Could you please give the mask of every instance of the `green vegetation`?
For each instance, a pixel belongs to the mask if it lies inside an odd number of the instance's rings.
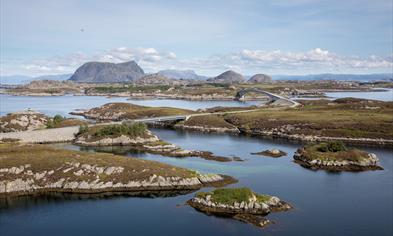
[[[135,137],[142,136],[146,134],[147,128],[145,124],[143,123],[136,123],[130,124],[122,123],[124,124],[116,125],[118,124],[114,125],[103,126],[94,133],[93,136],[100,137],[111,136],[115,136],[126,135],[131,137]]]
[[[211,192],[198,192],[195,197],[204,198],[208,195],[211,195],[211,199],[213,202],[225,204],[232,205],[236,202],[240,203],[240,202],[244,201],[245,202],[249,202],[252,198],[256,197],[256,199],[260,202],[264,202],[268,201],[271,197],[272,196],[258,194],[254,193],[251,189],[247,188],[219,188],[221,189],[216,189]]]
[[[127,103],[108,103],[99,107],[93,108],[83,114],[87,118],[93,119],[108,120],[115,120],[136,119],[143,118],[164,116],[177,115],[184,115],[194,113],[194,111],[184,109],[167,107],[153,107],[141,106],[133,104]]]
[[[191,126],[201,126],[205,127],[224,128],[236,128],[235,126],[225,121],[221,116],[213,115],[208,115],[206,116],[198,116],[190,117],[186,122],[185,120],[184,125]]]
[[[323,152],[333,152],[346,151],[347,149],[343,142],[339,141],[335,141],[333,142],[323,143],[319,144],[319,147],[317,149],[318,151]]]
[[[233,114],[229,114],[225,116],[225,120],[234,125],[249,131],[256,131],[260,130],[269,131],[277,129],[286,134],[310,135],[331,137],[389,139],[393,139],[393,102],[383,102],[363,100],[341,100],[335,101],[301,101],[305,106],[301,108],[290,108],[284,109],[270,108],[262,109],[252,112]]]
[[[79,130],[77,135],[80,135],[88,132],[89,130],[89,129],[88,125],[80,125],[79,128]]]
[[[87,122],[85,121],[80,120],[71,118],[67,118],[58,114],[54,116],[53,119],[48,119],[48,121],[46,124],[47,128],[57,128],[82,125],[87,125]]]
[[[126,123],[110,125],[98,125],[90,127],[82,124],[79,128],[78,136],[82,135],[86,137],[90,140],[94,140],[99,139],[105,137],[117,137],[123,135],[131,137],[147,137],[147,126],[143,123]]]
[[[329,143],[323,143],[306,145],[301,152],[303,158],[310,161],[315,159],[323,161],[355,161],[357,162],[369,158],[368,153],[357,149],[349,149],[345,147],[342,143],[338,142],[331,142]]]

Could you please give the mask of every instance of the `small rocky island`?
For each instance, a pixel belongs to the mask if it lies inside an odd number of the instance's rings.
[[[41,129],[52,128],[57,128],[81,125],[85,125],[89,122],[72,118],[67,118],[60,115],[56,115],[53,117],[46,116],[46,115],[36,111],[32,110],[24,110],[26,111],[21,111],[7,114],[7,115],[0,117],[0,133],[16,132],[23,131],[28,131]]]
[[[236,182],[232,177],[214,174],[201,174],[195,171],[177,167],[158,162],[120,156],[104,153],[91,153],[58,149],[44,145],[32,145],[12,143],[0,144],[0,198],[15,195],[20,195],[53,192],[91,193],[114,192],[130,192],[195,190],[205,186],[223,186],[227,184]]]
[[[286,211],[292,209],[292,206],[276,197],[262,194],[258,194],[247,188],[223,188],[217,189],[211,192],[199,192],[190,200],[187,203],[197,210],[205,213],[220,216],[229,217],[253,224],[259,227],[263,227],[272,222],[263,217],[271,212]]]
[[[302,148],[299,148],[295,154],[294,157],[295,162],[307,168],[315,170],[322,169],[330,171],[355,171],[378,170],[382,170],[383,168],[377,164],[379,160],[375,154],[363,151],[356,149],[350,149],[345,146],[342,142],[331,142],[327,143],[323,143],[308,145]]]
[[[75,144],[83,146],[129,146],[136,150],[173,157],[200,157],[204,159],[225,162],[239,159],[219,156],[215,156],[212,152],[204,151],[185,150],[173,144],[161,140],[147,128],[146,124],[140,123],[122,123],[122,124],[88,126],[81,126],[74,142]]]
[[[283,151],[276,149],[269,149],[271,150],[260,151],[262,152],[250,153],[253,155],[259,155],[272,157],[276,158],[281,157],[287,155],[287,153]]]

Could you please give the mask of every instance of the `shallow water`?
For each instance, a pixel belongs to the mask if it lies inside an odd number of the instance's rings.
[[[174,158],[142,153],[126,153],[125,155],[151,160],[156,160],[170,164],[194,169],[203,172],[221,173],[231,175],[240,181],[232,186],[243,186],[250,187],[257,192],[275,195],[294,205],[295,209],[288,212],[269,214],[267,218],[277,223],[264,229],[230,219],[208,216],[182,204],[193,196],[193,194],[163,198],[143,198],[122,196],[97,198],[85,198],[65,196],[49,197],[35,197],[13,198],[10,203],[0,202],[0,230],[5,235],[23,235],[54,234],[58,235],[83,234],[106,235],[115,233],[139,235],[290,235],[392,235],[393,159],[390,149],[362,148],[377,154],[385,170],[354,173],[330,173],[323,171],[311,171],[292,162],[292,157],[299,144],[276,140],[270,140],[252,137],[221,134],[203,134],[194,132],[159,129],[152,129],[161,138],[187,149],[211,151],[218,155],[243,157],[244,162],[223,163],[203,160],[198,158]],[[249,153],[273,148],[278,148],[288,153],[287,157],[273,158],[251,155]],[[79,150],[80,148],[71,144],[53,144],[58,147]],[[95,150],[83,148],[84,151]]]
[[[356,98],[369,99],[385,101],[393,101],[393,89],[388,89],[386,91],[382,91],[362,92],[332,92],[326,93],[326,96],[334,98],[352,97]]]

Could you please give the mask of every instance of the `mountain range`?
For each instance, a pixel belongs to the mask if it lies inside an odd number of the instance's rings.
[[[244,76],[236,72],[229,70],[215,77],[209,78],[206,76],[199,75],[192,70],[161,70],[149,77],[143,79],[138,83],[146,83],[149,81],[163,81],[165,76],[165,81],[172,79],[179,80],[206,81],[210,83],[240,83],[245,82],[247,78],[249,83],[259,83],[270,82],[271,79],[276,80],[330,80],[353,81],[378,81],[385,80],[393,81],[393,73],[375,74],[321,74],[299,75],[275,75],[271,76],[263,74],[257,74],[253,76]],[[28,83],[34,80],[57,80],[59,81],[68,79],[75,82],[100,83],[136,82],[143,77],[147,75],[139,65],[134,60],[122,63],[94,62],[88,62],[79,67],[74,74],[47,75],[35,77],[20,75],[4,76],[0,76],[0,84],[19,85]]]

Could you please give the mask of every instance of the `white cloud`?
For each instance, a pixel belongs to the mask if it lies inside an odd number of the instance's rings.
[[[155,72],[162,69],[192,69],[200,73],[208,75],[215,75],[229,69],[235,70],[247,75],[255,73],[284,74],[330,73],[366,73],[391,72],[393,65],[393,55],[384,57],[373,55],[368,57],[348,56],[339,55],[320,48],[316,48],[305,52],[285,52],[278,50],[269,51],[257,50],[242,50],[238,52],[211,56],[206,58],[196,58],[186,59],[178,58],[174,52],[161,52],[154,48],[134,48],[120,47],[102,52],[90,55],[83,53],[78,53],[27,62],[2,62],[0,69],[1,75],[19,74],[34,75],[71,73],[85,62],[92,61],[111,62],[116,63],[134,60],[147,72]]]

